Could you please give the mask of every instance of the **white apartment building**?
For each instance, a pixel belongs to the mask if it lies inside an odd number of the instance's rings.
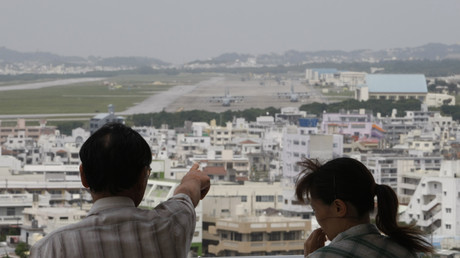
[[[367,73],[361,72],[339,71],[335,69],[306,69],[305,74],[305,78],[308,83],[313,84],[328,85],[332,85],[340,87],[347,86],[353,88],[364,83],[366,74]]]
[[[399,218],[406,223],[415,223],[425,231],[438,238],[452,238],[460,235],[460,223],[459,219],[460,213],[460,160],[442,160],[441,170],[438,176],[428,176],[422,177],[405,211]]]
[[[304,111],[300,111],[298,107],[283,107],[285,108],[281,108],[281,113],[279,113],[275,114],[275,123],[286,125],[298,125],[299,123],[299,118],[305,118],[308,114]]]
[[[215,121],[214,119],[211,123],[210,127],[207,129],[209,133],[211,144],[212,145],[214,146],[219,145],[224,145],[230,143],[231,143],[232,139],[233,125],[231,122],[227,122],[225,127],[219,126],[217,126]]]
[[[21,161],[22,165],[27,164],[35,164],[39,163],[42,159],[43,154],[40,148],[37,144],[34,139],[30,137],[26,137],[26,131],[20,131],[15,135],[11,134],[6,137],[6,141],[2,145],[3,151],[5,155],[10,155],[15,157]]]
[[[393,188],[393,189],[398,195],[400,202],[404,204],[408,204],[410,198],[414,192],[415,188],[421,177],[425,176],[431,173],[439,173],[441,165],[442,158],[441,156],[423,155],[411,155],[394,152],[395,153],[384,153],[354,154],[350,156],[360,161],[371,171],[377,184],[385,184]]]
[[[384,184],[392,187],[395,192],[399,191],[398,190],[398,177],[400,173],[414,172],[415,168],[414,161],[403,157],[389,154],[363,154],[359,155],[352,155],[357,159],[361,161],[369,170],[372,174],[376,183],[379,184]]]
[[[177,151],[176,153],[176,157],[185,163],[186,160],[194,155],[206,154],[207,150],[211,147],[210,136],[195,135],[177,134],[177,143],[176,147]]]
[[[440,107],[443,105],[448,105],[452,106],[455,105],[455,96],[447,95],[449,94],[437,93],[428,93],[426,99],[426,104],[431,107]]]
[[[399,171],[398,176],[398,188],[397,193],[400,205],[407,205],[410,201],[423,177],[436,177],[439,175],[439,171],[435,171],[429,170],[428,171],[422,170],[415,170],[413,167],[413,160],[406,160],[406,164],[409,164],[408,168],[402,171]]]
[[[87,202],[91,202],[92,198],[87,190],[83,188],[80,180],[78,166],[74,165],[27,165],[22,169],[16,172],[7,167],[0,167],[0,193],[9,194],[38,194],[41,200],[48,200],[48,206],[69,205],[75,205]]]
[[[270,208],[277,209],[282,209],[284,201],[280,182],[266,183],[268,182],[244,182],[244,184],[239,184],[224,182],[217,182],[212,185],[207,196],[203,201],[203,213],[212,216],[222,218],[234,216],[258,216],[264,214],[265,210]]]
[[[294,194],[295,182],[299,173],[301,172],[301,167],[296,164],[304,158],[312,158],[324,162],[343,155],[343,135],[331,135],[307,134],[308,128],[305,127],[287,126],[283,138],[283,145],[281,157],[281,161],[283,174],[282,184],[283,188],[283,192],[284,204],[283,208],[285,212],[295,215],[302,215],[308,219],[311,209],[310,207],[298,202]]]
[[[189,160],[193,163],[198,162],[202,168],[207,166],[214,167],[224,167],[228,174],[229,173],[228,177],[232,181],[245,181],[249,179],[249,173],[250,169],[249,165],[249,161],[247,157],[243,155],[239,154],[235,154],[233,150],[229,150],[223,149],[223,146],[214,146],[207,151],[206,155],[195,155]]]
[[[21,231],[20,240],[29,244],[32,245],[47,234],[61,227],[69,225],[78,222],[86,217],[88,211],[90,206],[85,205],[85,209],[73,207],[39,207],[38,203],[34,202],[32,206],[23,210],[23,223],[21,227]]]

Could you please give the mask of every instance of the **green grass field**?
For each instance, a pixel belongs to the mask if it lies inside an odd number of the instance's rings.
[[[4,91],[0,92],[0,114],[57,114],[107,112],[107,105],[113,104],[116,112],[120,112],[142,101],[153,94],[166,90],[171,87],[178,84],[193,84],[211,77],[211,75],[196,74],[181,74],[177,75],[129,75],[107,78],[106,81],[114,83],[114,87],[105,86],[102,81],[44,88],[36,90]]]
[[[160,90],[165,88],[164,86],[156,87],[144,87],[132,86],[111,90],[100,82],[94,82],[90,83],[80,84],[75,85],[58,87],[52,87],[35,90],[9,91],[0,92],[0,114],[26,114],[59,113],[81,113],[106,112],[108,104],[113,104],[118,111],[123,110],[132,105],[143,100],[150,95],[150,91]]]

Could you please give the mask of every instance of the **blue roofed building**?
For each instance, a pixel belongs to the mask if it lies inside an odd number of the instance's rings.
[[[365,101],[372,99],[399,100],[410,99],[417,99],[425,104],[428,92],[426,80],[425,76],[422,74],[367,74],[365,78],[365,84],[355,90],[355,96],[356,100]]]

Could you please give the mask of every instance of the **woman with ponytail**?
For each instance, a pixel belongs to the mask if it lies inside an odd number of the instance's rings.
[[[305,168],[300,175],[296,185],[296,195],[299,200],[310,204],[315,212],[315,216],[321,228],[314,230],[305,243],[305,256],[312,257],[417,257],[417,253],[433,253],[433,246],[414,228],[401,226],[397,224],[398,199],[391,187],[384,185],[378,185],[369,171],[361,162],[350,158],[338,158],[321,165],[318,161],[307,159],[297,164]],[[370,214],[374,211],[375,202],[374,197],[377,197],[377,206],[376,225],[370,224]],[[327,238],[331,241],[329,245],[325,246]]]

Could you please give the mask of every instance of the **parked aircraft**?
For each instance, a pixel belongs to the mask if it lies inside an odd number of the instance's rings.
[[[244,97],[245,96],[231,96],[227,87],[225,90],[225,95],[223,96],[212,96],[209,100],[209,102],[222,103],[223,106],[230,106],[232,102],[233,103],[239,102],[243,101]]]
[[[290,102],[297,102],[302,98],[309,98],[310,94],[306,92],[295,92],[293,83],[292,85],[291,83],[291,91],[289,92],[281,92],[277,93],[278,98],[289,98]]]

